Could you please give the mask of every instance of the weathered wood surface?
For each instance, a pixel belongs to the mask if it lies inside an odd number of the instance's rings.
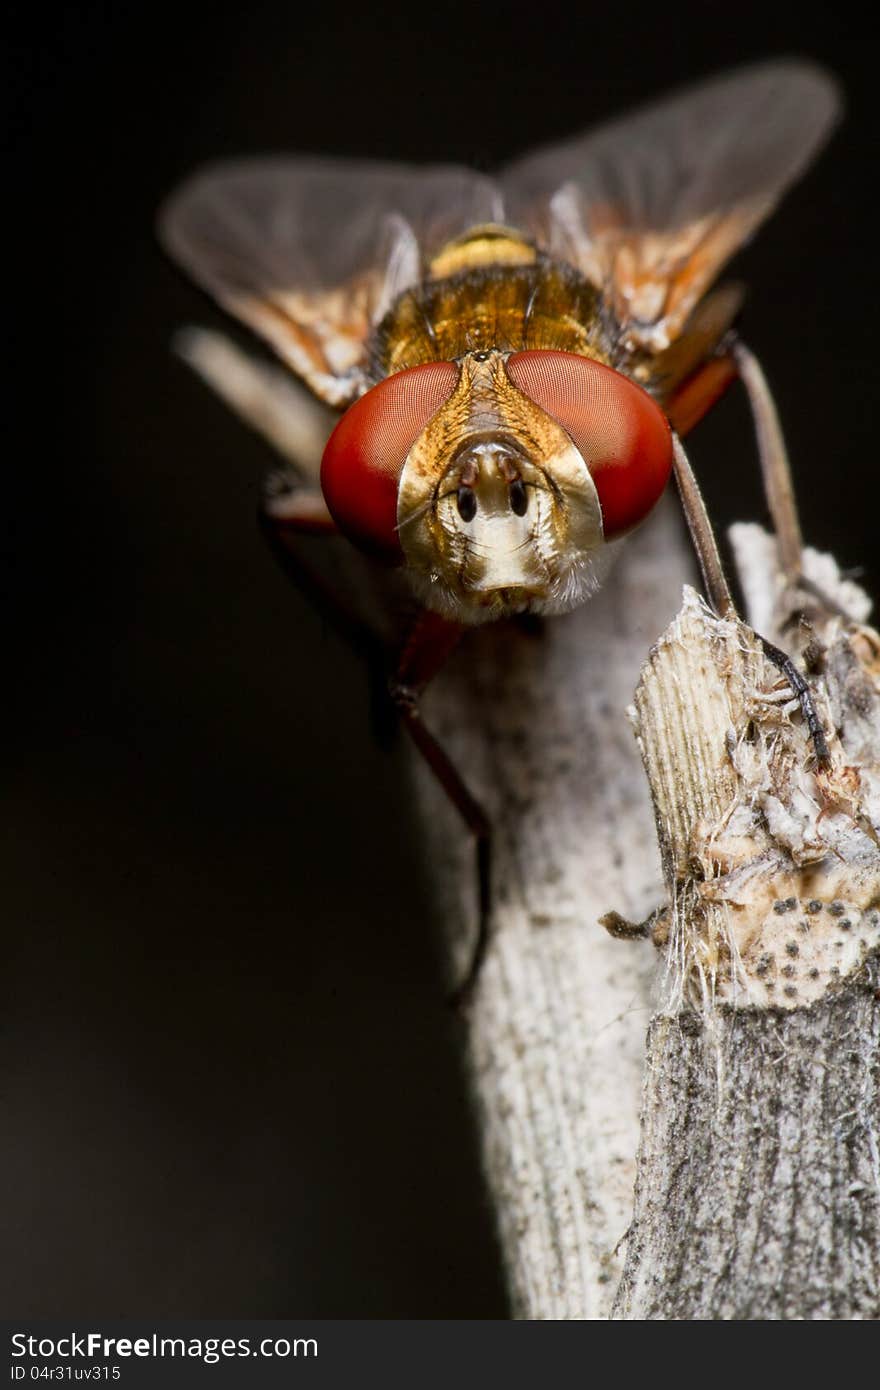
[[[714,620],[693,592],[670,627],[685,561],[675,519],[662,513],[621,558],[612,583],[590,606],[529,639],[500,631],[475,634],[425,705],[489,808],[497,826],[494,942],[468,1022],[468,1047],[485,1156],[517,1316],[534,1318],[872,1317],[878,1314],[877,951],[880,935],[878,858],[880,710],[874,637],[835,620],[816,633],[827,646],[815,694],[832,739],[834,769],[818,781],[800,713],[746,627]],[[455,820],[425,785],[433,862],[454,924],[473,919],[472,870]],[[636,921],[662,902],[657,830],[674,910],[654,928],[659,949],[603,935],[596,921],[611,908]],[[743,562],[752,569],[750,597],[772,639],[780,616],[771,551],[755,532]],[[638,688],[634,717],[654,799],[657,826],[625,716],[642,660],[661,631]],[[643,1081],[641,1141],[633,1212],[639,1097]],[[832,590],[839,581],[822,559],[811,561]],[[858,609],[862,596],[838,586],[840,597]]]
[[[667,967],[664,1006],[649,1028],[635,1213],[614,1315],[631,1318],[874,1318],[880,1314],[880,909],[880,662],[876,634],[813,610],[813,690],[831,742],[832,767],[819,773],[801,716],[748,628],[712,618],[692,594],[645,664],[637,695],[637,727],[654,796],[662,851],[675,906],[664,951]],[[797,631],[778,631],[788,600],[778,585],[772,545],[758,528],[739,528],[737,551],[757,617],[774,640],[798,641]],[[810,571],[823,587],[859,617],[867,612],[863,595],[841,582],[827,557],[810,556]]]
[[[710,1024],[694,1012],[658,1015],[651,1024],[635,1216],[616,1315],[631,1318],[694,1319],[877,1318],[880,1251],[878,1220],[878,1052],[880,972],[876,955],[849,983],[806,1009],[721,1008]]]

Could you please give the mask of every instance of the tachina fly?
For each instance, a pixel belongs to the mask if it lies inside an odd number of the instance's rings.
[[[473,981],[486,942],[490,878],[488,820],[419,714],[418,697],[466,627],[519,614],[560,614],[591,597],[605,576],[614,549],[653,509],[675,471],[711,600],[722,612],[733,608],[705,512],[680,441],[737,376],[744,382],[755,414],[760,458],[785,568],[793,580],[800,571],[800,539],[781,433],[762,371],[733,328],[742,300],[738,285],[715,286],[718,274],[819,150],[836,121],[840,103],[834,81],[809,63],[783,60],[723,75],[599,129],[515,160],[493,177],[450,165],[429,167],[313,158],[265,158],[218,165],[199,173],[167,202],[159,226],[166,249],[228,310],[264,338],[318,399],[342,414],[323,446],[319,482],[266,496],[266,522],[279,531],[340,532],[371,558],[403,569],[421,610],[401,653],[391,690],[407,727],[478,841],[481,932],[468,982]],[[828,752],[803,680],[785,655],[765,644],[801,698],[820,760]],[[208,372],[245,415],[258,416],[253,394],[224,380],[225,368]]]

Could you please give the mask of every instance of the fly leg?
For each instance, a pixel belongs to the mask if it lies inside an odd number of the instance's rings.
[[[838,602],[826,594],[803,573],[803,543],[791,469],[780,422],[771,391],[757,357],[742,343],[736,340],[729,350],[747,394],[755,426],[764,491],[776,536],[781,565],[789,585],[811,594],[827,611],[847,619],[848,615]]]
[[[432,613],[424,612],[419,616],[402,653],[396,675],[391,684],[392,697],[411,739],[475,839],[478,898],[478,931],[467,970],[450,1001],[459,1006],[468,1002],[478,978],[488,945],[491,902],[491,825],[486,812],[473,796],[449,756],[422,719],[419,700],[428,683],[449,657],[460,639],[462,628]]]
[[[800,583],[802,578],[802,537],[789,461],[777,410],[759,362],[745,345],[737,341],[732,348],[732,354],[748,397],[756,432],[763,486],[776,537],[781,565],[789,584]]]
[[[673,468],[682,506],[710,603],[716,614],[721,618],[737,617],[737,611],[723,569],[714,532],[696,479],[680,439],[673,434]]]
[[[724,618],[737,617],[737,612],[723,569],[715,537],[700,490],[680,440],[673,435],[673,466],[683,508],[710,602],[717,615]],[[756,633],[766,657],[782,672],[796,696],[809,731],[819,767],[826,768],[830,761],[830,755],[823,727],[807,684],[790,657],[762,636]]]

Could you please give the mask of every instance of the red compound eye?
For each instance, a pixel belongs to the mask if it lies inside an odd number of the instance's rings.
[[[507,372],[514,385],[557,421],[571,437],[582,456],[595,483],[601,505],[605,538],[609,539],[629,529],[646,516],[662,494],[672,467],[671,431],[662,410],[643,389],[617,371],[579,355],[553,350],[535,350],[512,355],[507,361]]]
[[[352,405],[339,420],[325,448],[321,468],[321,485],[328,508],[340,530],[360,547],[394,562],[402,557],[397,531],[397,499],[400,476],[408,453],[431,418],[450,396],[459,378],[459,368],[452,362],[435,362],[412,367],[386,378]]]

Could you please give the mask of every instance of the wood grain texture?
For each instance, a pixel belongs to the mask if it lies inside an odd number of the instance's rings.
[[[745,624],[715,619],[692,593],[645,664],[636,697],[638,734],[651,784],[673,912],[664,951],[668,970],[664,1006],[649,1028],[634,1217],[614,1316],[633,1319],[875,1318],[880,1314],[880,1008],[880,804],[880,689],[877,634],[814,608],[810,629],[800,639],[811,647],[812,690],[833,752],[829,771],[818,769],[801,711]],[[775,547],[758,528],[739,528],[737,551],[775,639],[799,640],[784,622],[793,602],[779,581]],[[807,568],[833,598],[865,613],[864,597],[843,588],[828,557],[807,556]]]
[[[489,810],[497,829],[493,945],[465,1028],[477,1113],[516,1316],[530,1318],[858,1318],[878,1315],[877,944],[880,937],[875,755],[880,745],[879,692],[869,631],[839,624],[825,632],[827,661],[815,695],[832,734],[837,769],[819,789],[798,707],[746,627],[714,619],[692,592],[670,624],[686,560],[676,519],[662,512],[623,554],[612,580],[593,605],[529,638],[500,629],[474,634],[425,707]],[[472,866],[459,828],[432,788],[421,781],[433,876],[444,896],[460,968],[473,909]],[[673,925],[654,932],[662,960],[647,943],[616,941],[595,926],[610,908],[637,922],[670,893]],[[648,653],[633,712],[655,803],[653,816],[624,712]],[[765,572],[752,585],[777,597],[772,548],[756,541],[748,564]],[[668,884],[661,887],[658,835]]]
[[[656,1016],[650,1029],[638,1181],[626,1269],[614,1315],[630,1319],[860,1319],[880,1316],[880,1165],[877,1142],[880,1101],[880,957],[876,952],[854,978],[811,1007],[796,1010],[720,1008],[710,1021],[691,1011]]]

